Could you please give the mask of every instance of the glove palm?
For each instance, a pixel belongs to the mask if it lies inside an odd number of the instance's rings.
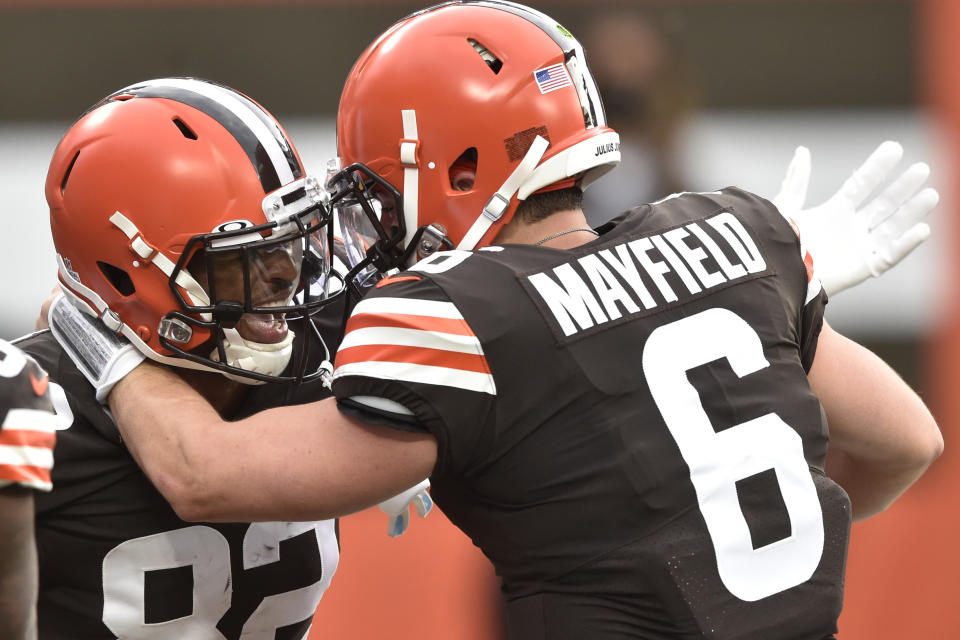
[[[856,285],[870,277],[877,277],[899,262],[930,235],[930,228],[923,220],[937,204],[939,197],[934,188],[922,188],[929,175],[929,167],[923,163],[913,164],[897,178],[878,191],[902,157],[903,151],[899,143],[888,141],[881,144],[829,200],[819,206],[803,209],[811,170],[810,152],[804,147],[798,147],[788,169],[780,190],[772,200],[783,215],[793,220],[799,230],[800,238],[813,257],[816,274],[829,296]]]

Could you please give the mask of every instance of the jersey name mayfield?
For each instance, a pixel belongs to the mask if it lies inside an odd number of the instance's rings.
[[[757,243],[737,217],[727,210],[698,221],[685,224],[664,232],[622,242],[585,255],[544,272],[527,276],[528,282],[546,304],[564,337],[622,318],[630,319],[672,304],[679,305],[708,290],[766,271],[766,262]],[[664,275],[672,273],[681,280],[682,287],[673,287]]]

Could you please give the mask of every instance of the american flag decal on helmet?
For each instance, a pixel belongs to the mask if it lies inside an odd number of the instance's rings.
[[[566,68],[563,63],[558,63],[548,67],[540,69],[534,72],[534,76],[541,93],[545,94],[563,87],[571,86],[572,82]]]
[[[354,310],[347,324],[345,337],[337,353],[334,379],[354,375],[452,387],[496,395],[495,384],[480,342],[454,304],[449,302],[387,297],[375,297],[361,301]]]

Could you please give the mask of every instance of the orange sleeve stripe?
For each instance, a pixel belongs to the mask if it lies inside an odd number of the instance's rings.
[[[800,231],[798,226],[794,220],[794,219],[790,217],[786,217],[787,220],[791,226],[794,232],[799,239],[800,236]]]
[[[21,484],[49,484],[51,481],[51,476],[50,469],[35,466],[25,465],[20,465],[0,464],[0,481],[4,481]]]
[[[403,328],[459,335],[474,336],[473,332],[463,319],[452,319],[418,315],[396,314],[365,314],[361,313],[351,317],[347,324],[346,333],[363,328]]]
[[[809,251],[805,251],[803,259],[807,274],[807,279],[808,283],[813,280],[814,275],[813,260],[812,256]],[[803,248],[802,239],[799,228],[795,221],[791,217],[786,217],[794,232],[801,241],[801,249]]]
[[[47,432],[17,429],[5,429],[0,434],[0,445],[23,446],[42,448],[53,449],[56,441],[56,434],[53,432]]]
[[[807,279],[808,283],[813,280],[814,276],[814,270],[813,259],[812,255],[807,251],[804,256],[804,264],[806,268],[807,275]]]
[[[418,281],[422,279],[418,276],[390,276],[379,281],[374,287],[379,288],[386,286],[390,284],[407,281]]]
[[[396,362],[440,367],[489,374],[489,368],[483,355],[455,352],[451,351],[401,345],[364,345],[339,350],[336,356],[336,367],[354,363],[375,361],[384,362]]]

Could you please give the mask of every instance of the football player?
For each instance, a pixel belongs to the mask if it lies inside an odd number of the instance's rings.
[[[0,340],[0,549],[0,618],[0,640],[22,640],[36,637],[37,557],[34,539],[34,491],[48,492],[52,486],[50,476],[53,458],[56,413],[50,398],[48,376],[37,364],[8,342]]]
[[[580,202],[583,188],[617,161],[620,150],[575,37],[548,16],[512,2],[451,2],[418,12],[388,29],[359,58],[344,87],[338,119],[339,164],[328,183],[353,264],[349,277],[368,292],[351,313],[332,377],[336,400],[274,409],[227,424],[194,391],[161,367],[139,366],[118,383],[110,397],[111,407],[132,452],[185,519],[325,518],[364,507],[430,475],[436,501],[491,559],[502,579],[511,638],[831,638],[836,631],[850,521],[880,512],[917,479],[943,448],[938,427],[919,397],[873,354],[834,331],[822,318],[827,295],[888,269],[929,232],[919,219],[936,204],[936,193],[922,188],[926,168],[911,168],[869,200],[900,155],[897,145],[883,145],[822,210],[801,210],[806,154],[800,153],[779,200],[797,219],[801,235],[771,202],[736,188],[680,195],[629,210],[597,230],[587,226]],[[834,227],[844,243],[809,247],[829,268],[822,286],[803,236]]]
[[[318,181],[305,172],[295,148],[278,122],[257,103],[230,88],[199,79],[165,78],[130,85],[95,104],[70,128],[54,152],[45,185],[63,295],[49,309],[49,328],[18,343],[50,372],[52,388],[61,389],[73,415],[56,448],[55,490],[36,499],[36,538],[40,556],[39,638],[303,638],[339,560],[336,521],[189,523],[182,521],[135,464],[102,401],[121,371],[146,357],[174,367],[212,397],[226,418],[240,417],[266,407],[329,396],[321,381],[329,375],[329,355],[310,316],[334,298],[327,295],[329,220]],[[104,359],[117,345],[124,345],[118,358]]]

